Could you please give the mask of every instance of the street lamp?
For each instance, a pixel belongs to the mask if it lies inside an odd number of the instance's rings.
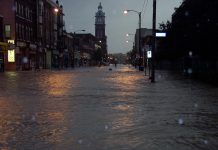
[[[59,9],[58,8],[54,8],[54,10],[57,14],[59,11]]]
[[[126,35],[128,38],[130,35],[134,35],[136,34],[128,33]]]
[[[141,12],[134,10],[124,10],[124,14],[128,14],[128,12],[134,12],[138,14],[139,18],[139,53],[140,57],[139,62],[139,71],[143,71],[142,66],[143,63],[142,58],[141,42]]]
[[[83,32],[87,31],[83,29],[81,30],[75,30],[73,33],[73,39],[74,37],[73,44],[73,55],[72,68],[75,68],[75,43],[76,35],[75,37],[76,33],[77,32],[82,31]]]
[[[133,41],[127,40],[126,43],[132,42],[133,43],[135,42]]]

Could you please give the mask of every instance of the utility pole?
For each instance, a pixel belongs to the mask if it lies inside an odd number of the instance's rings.
[[[142,61],[143,57],[142,59],[143,55],[142,57],[141,43],[141,12],[138,12],[139,18],[139,52],[140,56],[139,63],[139,71],[142,71],[142,67],[143,59]]]
[[[73,36],[73,50],[72,54],[73,60],[71,57],[71,67],[74,68],[75,68],[75,44],[76,36],[74,35],[76,35],[74,31]]]
[[[152,66],[151,64],[152,69],[151,74],[151,82],[154,83],[155,81],[155,61],[154,63],[155,57],[155,49],[156,45],[155,47],[156,41],[156,0],[153,0],[153,30],[152,32],[153,36],[152,47],[152,51],[151,56],[152,54],[151,60]]]

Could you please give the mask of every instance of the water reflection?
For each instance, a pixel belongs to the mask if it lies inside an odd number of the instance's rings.
[[[218,121],[217,117],[218,111],[218,93],[216,88],[200,83],[191,83],[168,73],[161,72],[161,76],[156,84],[147,84],[146,79],[142,73],[126,66],[118,67],[109,72],[107,67],[87,69],[80,69],[73,71],[51,71],[32,73],[34,72],[20,72],[15,75],[3,74],[0,78],[3,82],[0,84],[0,88],[3,89],[0,93],[0,149],[38,149],[42,150],[57,149],[71,150],[69,149],[83,150],[87,149],[94,150],[141,149],[158,150],[156,149],[171,150],[177,149],[182,150],[214,149],[217,147]]]

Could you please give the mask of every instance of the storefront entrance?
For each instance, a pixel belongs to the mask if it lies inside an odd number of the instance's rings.
[[[1,53],[0,51],[0,72],[4,72],[4,53]]]

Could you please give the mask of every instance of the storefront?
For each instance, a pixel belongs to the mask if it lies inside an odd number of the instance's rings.
[[[6,56],[4,56],[7,51],[7,43],[0,42],[0,72],[4,72],[5,68],[5,62],[4,64],[5,58],[4,57]]]

